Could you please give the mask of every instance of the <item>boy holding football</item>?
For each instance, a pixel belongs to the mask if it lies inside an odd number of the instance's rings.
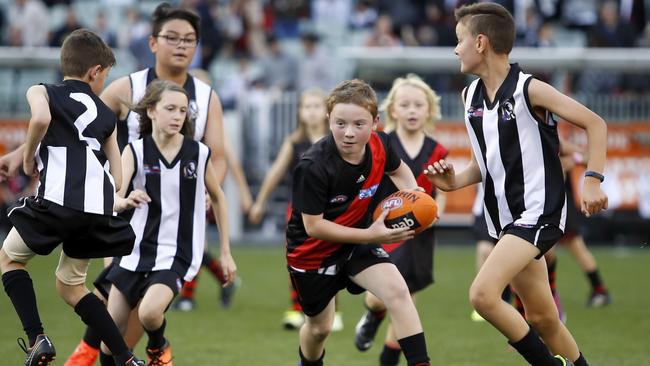
[[[378,243],[403,241],[413,237],[414,232],[408,228],[389,229],[383,223],[388,211],[384,211],[370,226],[368,206],[384,174],[388,175],[399,189],[416,189],[417,184],[413,174],[394,152],[386,135],[372,131],[378,123],[377,100],[373,89],[362,80],[351,80],[340,83],[330,94],[327,101],[328,118],[331,134],[315,144],[303,155],[294,172],[293,207],[287,229],[287,255],[288,269],[307,320],[300,330],[300,366],[323,365],[324,343],[330,331],[335,312],[334,297],[339,290],[346,288],[355,295],[367,289],[384,302],[391,317],[399,343],[404,352],[409,365],[430,365],[424,335],[417,311],[410,297],[406,283]]]

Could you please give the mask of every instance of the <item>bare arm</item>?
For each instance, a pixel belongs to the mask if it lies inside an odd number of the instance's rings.
[[[326,241],[350,244],[387,243],[399,242],[413,238],[415,232],[407,227],[403,228],[392,229],[385,226],[384,221],[389,211],[385,209],[380,216],[367,229],[354,228],[341,225],[329,220],[324,219],[322,214],[316,215],[310,215],[302,213],[302,217],[307,234],[312,237]]]
[[[23,143],[17,148],[1,157],[0,158],[0,182],[15,176],[22,165],[25,144]]]
[[[220,245],[220,260],[222,265],[224,277],[227,282],[222,286],[226,286],[234,281],[236,274],[236,265],[231,255],[227,209],[226,199],[223,191],[220,185],[214,168],[211,163],[208,163],[206,168],[205,177],[205,183],[211,202],[213,211],[215,214],[215,220],[219,229]]]
[[[472,152],[472,156],[469,165],[461,172],[456,174],[452,164],[443,159],[427,167],[424,171],[424,173],[427,177],[436,187],[445,192],[455,190],[481,182],[482,179],[479,166]]]
[[[132,93],[130,81],[128,76],[125,76],[114,81],[106,87],[100,95],[100,99],[117,115],[119,120],[124,120],[128,114],[129,110],[128,105],[131,101]]]
[[[573,99],[561,93],[551,86],[534,78],[529,85],[529,97],[533,106],[547,110],[557,115],[563,119],[585,130],[588,138],[587,156],[589,157],[587,169],[603,174],[606,157],[607,139],[607,127],[605,122],[601,117]],[[607,208],[607,197],[600,187],[600,181],[592,177],[586,177],[583,185],[582,210],[587,216],[598,212],[603,209]]]
[[[51,116],[50,112],[47,92],[45,86],[41,85],[36,85],[29,88],[26,94],[27,100],[30,107],[31,115],[28,127],[26,140],[22,158],[24,172],[28,175],[34,174],[34,158],[36,150],[46,133],[51,121]]]
[[[219,184],[222,184],[226,173],[226,160],[224,146],[223,112],[220,101],[216,93],[212,90],[210,101],[205,132],[203,142],[212,150],[211,161],[214,165],[216,177]]]
[[[249,219],[252,223],[256,224],[260,222],[266,210],[265,206],[269,196],[271,193],[277,186],[286,172],[293,157],[293,145],[289,139],[285,139],[281,148],[275,160],[265,177],[259,192],[249,214]]]
[[[407,189],[414,189],[418,188],[417,182],[412,172],[408,166],[401,160],[399,167],[395,170],[391,172],[386,173],[390,178],[397,188],[398,190]]]
[[[437,205],[438,209],[437,212],[437,216],[439,217],[443,215],[446,207],[447,193],[439,189],[436,189],[436,198],[435,198]]]
[[[107,157],[109,164],[109,170],[114,179],[115,187],[116,192],[121,190],[119,189],[123,186],[122,175],[122,168],[121,159],[117,142],[117,127],[113,131],[113,132],[109,138],[105,141],[102,147]]]
[[[253,205],[252,195],[249,188],[243,169],[240,162],[235,156],[227,139],[225,141],[225,152],[227,163],[238,187],[240,195],[240,202],[243,212],[248,213]]]
[[[150,197],[143,190],[136,189],[129,193],[128,197],[125,197],[130,182],[135,172],[135,161],[131,149],[127,147],[124,150],[121,158],[122,174],[121,186],[115,197],[114,206],[114,211],[119,212],[129,209],[138,207],[151,201]]]

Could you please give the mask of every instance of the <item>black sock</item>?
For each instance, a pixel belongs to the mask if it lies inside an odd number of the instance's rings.
[[[582,353],[581,352],[579,358],[575,361],[573,362],[575,366],[589,366],[589,365],[584,357]]]
[[[35,293],[32,281],[27,271],[23,270],[13,270],[7,272],[2,275],[2,280],[5,291],[10,299],[21,322],[24,330],[29,339],[30,346],[33,345],[37,336],[44,333],[37,306]]]
[[[102,352],[100,352],[99,356],[100,366],[116,366],[115,360],[114,359],[112,355],[108,355]]]
[[[146,333],[147,333],[149,338],[147,348],[154,350],[159,349],[163,347],[165,343],[164,331],[166,326],[166,319],[163,319],[162,325],[156,330],[149,330],[145,328]]]
[[[325,354],[325,350],[323,350],[323,353],[319,359],[314,361],[306,359],[301,350],[299,346],[299,352],[300,362],[301,366],[323,366],[323,359]]]
[[[509,304],[511,304],[512,300],[512,291],[509,285],[507,285],[504,289],[501,296],[502,299]]]
[[[599,273],[598,269],[595,270],[590,272],[586,272],[586,274],[591,284],[592,288],[594,292],[604,292],[605,288]]]
[[[90,327],[87,327],[84,335],[83,340],[86,344],[93,348],[98,349],[100,348],[101,340],[101,338],[99,334]]]
[[[97,296],[92,293],[87,293],[77,304],[74,309],[76,313],[80,316],[83,322],[94,329],[100,336],[102,340],[108,347],[116,359],[121,364],[125,363],[131,356],[122,336],[119,331],[104,304]]]
[[[515,348],[526,360],[530,364],[534,366],[557,366],[559,360],[555,358],[549,351],[546,345],[542,341],[536,332],[531,328],[529,328],[529,332],[520,340],[516,342],[509,342],[509,344]]]
[[[392,347],[387,344],[384,344],[384,347],[380,355],[380,366],[393,366],[398,365],[400,359],[401,353],[401,349]]]
[[[427,352],[426,346],[425,337],[423,332],[397,340],[403,352],[409,366],[418,365],[429,365],[429,358]]]

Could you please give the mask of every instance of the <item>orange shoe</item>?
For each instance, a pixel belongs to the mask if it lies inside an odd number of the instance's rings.
[[[99,353],[99,349],[94,348],[89,345],[82,339],[79,344],[74,351],[69,357],[64,364],[64,366],[90,366],[94,365],[98,357]]]
[[[166,339],[164,346],[159,349],[151,349],[147,348],[146,352],[148,359],[148,366],[172,366],[172,352],[170,344]]]

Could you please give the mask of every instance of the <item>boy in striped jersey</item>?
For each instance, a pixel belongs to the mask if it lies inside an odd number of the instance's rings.
[[[56,286],[59,293],[89,327],[93,328],[112,351],[117,365],[144,365],[131,354],[101,300],[86,288],[85,281],[90,258],[129,254],[132,250],[135,236],[128,222],[114,215],[114,209],[123,209],[137,205],[133,200],[113,199],[121,178],[121,167],[116,137],[116,117],[96,94],[102,89],[108,72],[115,61],[112,51],[96,34],[82,29],[71,33],[66,39],[61,49],[61,66],[65,80],[56,84],[33,85],[27,92],[31,116],[23,152],[23,168],[26,174],[33,174],[37,166],[40,179],[37,196],[22,199],[9,211],[9,218],[14,226],[0,250],[0,266],[4,288],[11,300],[29,339],[29,347],[23,340],[21,347],[28,354],[24,365],[47,365],[55,358],[55,348],[44,332],[37,308],[33,284],[24,266],[35,254],[48,255],[61,243],[62,251],[56,273]]]
[[[607,208],[607,197],[601,189],[606,152],[606,126],[604,120],[582,105],[548,85],[522,72],[518,65],[509,63],[509,55],[514,41],[515,29],[513,16],[502,6],[492,3],[480,3],[456,9],[458,45],[454,51],[460,60],[461,72],[479,76],[463,92],[465,119],[472,147],[473,158],[466,169],[456,175],[451,164],[442,160],[429,166],[426,173],[436,186],[447,191],[482,182],[485,194],[484,201],[486,222],[491,236],[499,241],[478,273],[470,289],[470,301],[479,314],[497,328],[529,363],[536,366],[588,365],[571,334],[561,322],[549,288],[545,261],[541,258],[563,235],[566,213],[566,199],[562,166],[559,159],[560,146],[554,114],[571,123],[586,130],[589,144],[589,163],[583,188],[582,211],[589,216]],[[526,310],[526,319],[501,299],[501,293],[509,282],[520,297]]]

